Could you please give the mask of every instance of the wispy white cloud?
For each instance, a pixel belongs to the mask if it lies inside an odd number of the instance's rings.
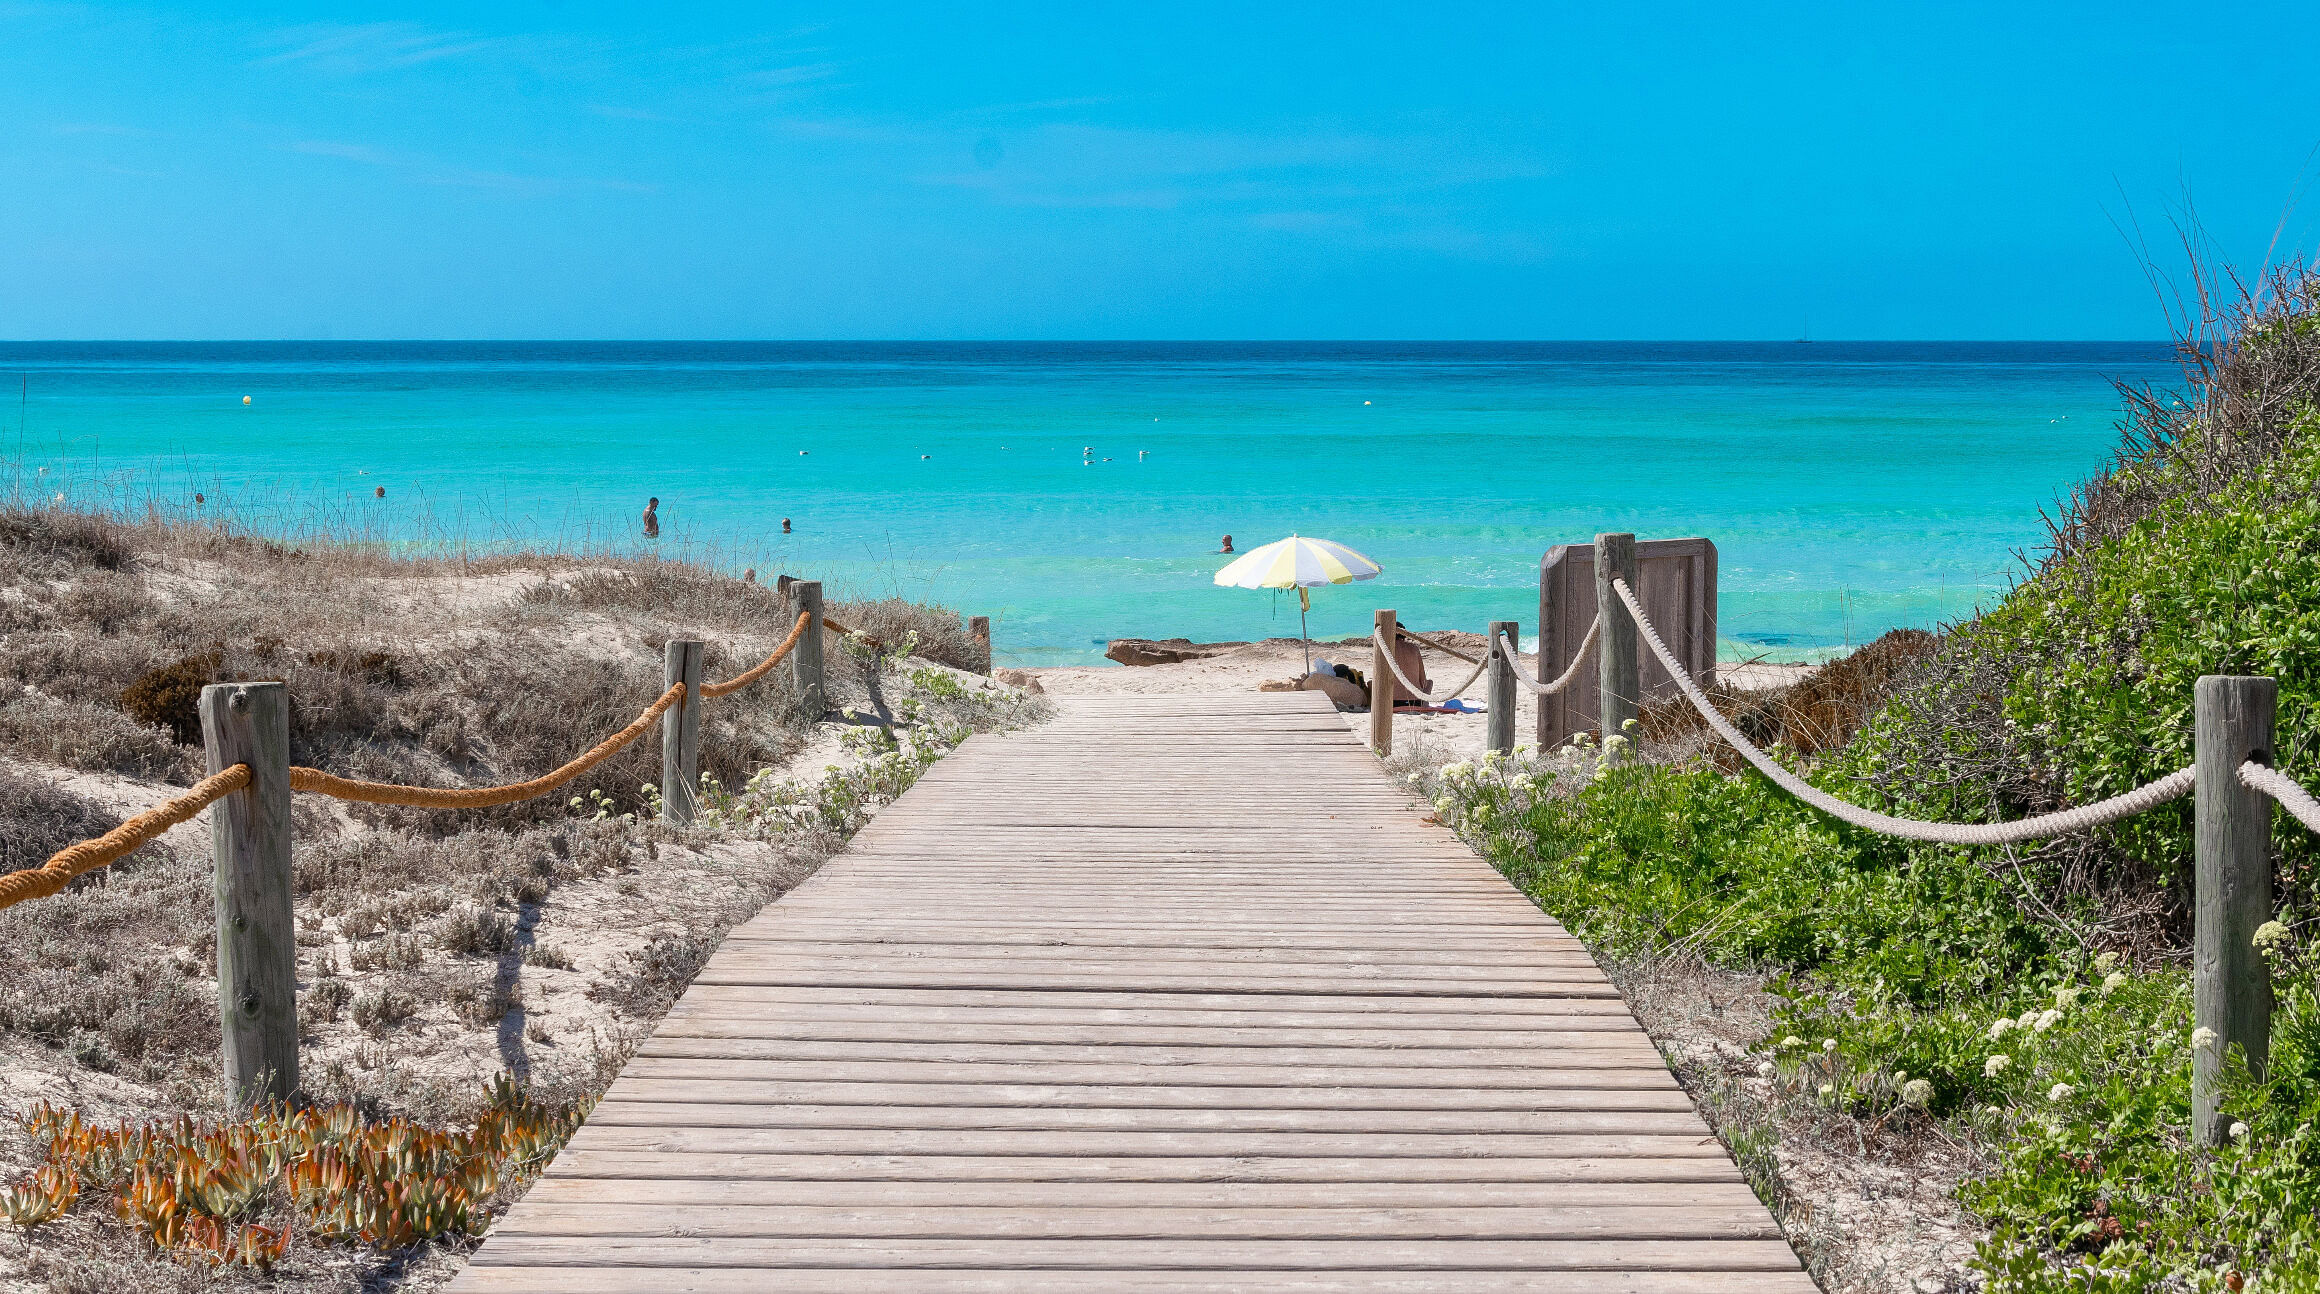
[[[81,122],[57,123],[51,128],[55,134],[74,136],[149,137],[156,133],[145,128],[109,123]]]
[[[771,87],[790,87],[825,81],[837,74],[841,65],[831,62],[814,63],[756,69],[742,74],[738,79],[749,84]]]
[[[431,186],[488,190],[523,196],[544,196],[581,190],[644,193],[660,192],[659,185],[607,177],[554,177],[460,166],[419,155],[380,149],[368,145],[332,140],[297,140],[282,146],[288,151],[346,161],[384,170],[409,183]]]
[[[362,24],[313,24],[277,29],[263,41],[276,51],[254,61],[259,65],[305,64],[343,76],[407,68],[480,53],[506,43],[499,38],[481,37],[463,32],[434,30],[409,22],[392,21]]]
[[[1169,131],[1058,123],[1015,132],[1005,140],[1007,165],[969,171],[944,166],[915,172],[918,183],[979,191],[996,203],[1033,207],[1259,206],[1281,211],[1325,212],[1333,206],[1453,190],[1472,185],[1541,178],[1553,171],[1542,159],[1433,134],[1381,135],[1315,130],[1264,133]],[[942,144],[955,157],[961,149],[954,138]]]

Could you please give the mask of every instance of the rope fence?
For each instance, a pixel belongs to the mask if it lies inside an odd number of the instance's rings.
[[[1732,747],[1783,790],[1827,814],[1855,826],[1899,838],[1951,845],[1998,845],[2082,831],[2140,813],[2188,794],[2196,783],[2196,767],[2188,766],[2139,788],[2093,804],[2019,820],[1997,823],[1954,823],[1901,818],[1853,805],[1809,784],[1751,743],[1708,699],[1662,640],[1623,578],[1610,582],[1650,649],[1701,717]]]
[[[1515,665],[1514,681],[1535,696],[1544,697],[1563,693],[1578,676],[1582,665],[1589,659],[1597,643],[1601,627],[1601,618],[1599,614],[1591,623],[1571,662],[1562,675],[1551,682],[1541,683],[1533,681],[1522,673],[1516,646],[1502,635],[1494,635],[1494,643],[1508,661]]]
[[[443,788],[347,779],[309,766],[288,767],[290,789],[360,803],[443,809],[472,809],[517,803],[551,793],[633,744],[673,707],[685,701],[688,689],[680,682],[672,685],[633,721],[575,759],[546,774],[520,782],[491,787]],[[252,773],[244,763],[197,782],[187,793],[129,819],[106,835],[62,849],[41,866],[0,875],[0,909],[62,891],[73,879],[114,862],[187,821],[223,797],[249,787]],[[791,655],[814,617],[801,611],[787,638],[761,662],[729,681],[699,685],[703,698],[728,695],[759,681]]]
[[[188,792],[134,816],[100,837],[75,844],[54,854],[41,866],[0,875],[0,910],[26,900],[59,893],[71,880],[116,861],[185,822],[225,796],[249,786],[252,772],[246,764],[237,764],[196,783]]]
[[[498,786],[447,788],[356,780],[288,762],[288,689],[279,682],[216,684],[202,690],[201,727],[211,763],[228,765],[170,801],[132,817],[102,836],[61,849],[41,866],[0,875],[0,909],[61,892],[76,878],[107,866],[210,808],[218,863],[217,910],[220,945],[221,1002],[226,1002],[228,967],[242,967],[232,987],[234,1009],[223,1011],[225,1075],[229,1090],[244,1106],[291,1099],[297,1091],[295,977],[279,950],[292,945],[289,794],[300,792],[363,803],[434,809],[473,809],[512,804],[550,794],[634,744],[658,722],[663,730],[662,812],[672,823],[691,821],[702,700],[733,695],[789,661],[796,676],[799,710],[818,720],[827,710],[820,627],[842,635],[858,631],[822,615],[820,584],[782,578],[798,612],[786,636],[762,661],[722,683],[699,679],[704,642],[694,639],[667,640],[667,687],[635,719],[566,764],[534,778]],[[990,620],[977,615],[966,623],[989,669]]]

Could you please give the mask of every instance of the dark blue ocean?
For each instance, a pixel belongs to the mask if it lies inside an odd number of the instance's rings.
[[[1294,598],[1212,587],[1222,533],[1244,549],[1295,531],[1345,542],[1383,564],[1381,579],[1313,594],[1316,635],[1365,634],[1376,606],[1421,626],[1480,628],[1491,619],[1535,620],[1537,562],[1547,547],[1609,530],[1712,538],[1720,549],[1724,655],[1801,659],[1862,642],[1891,627],[1954,620],[2004,588],[2043,533],[2037,514],[2105,462],[2116,438],[2114,381],[2168,385],[2177,375],[2158,343],[1816,343],[0,343],[0,416],[11,492],[26,500],[193,511],[287,536],[328,532],[422,550],[541,542],[644,549],[635,520],[648,494],[662,499],[663,549],[739,567],[816,574],[845,592],[931,599],[992,617],[1003,663],[1095,662],[1111,636],[1241,638],[1297,631]]]

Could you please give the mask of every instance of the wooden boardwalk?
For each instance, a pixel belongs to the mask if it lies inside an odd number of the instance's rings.
[[[1425,823],[1334,712],[1314,694],[1065,698],[1055,720],[1021,735],[976,738],[940,764],[812,879],[734,932],[544,1176],[493,1232],[453,1288],[461,1292],[1207,1289],[1812,1291],[1792,1252],[1588,953],[1444,829]]]

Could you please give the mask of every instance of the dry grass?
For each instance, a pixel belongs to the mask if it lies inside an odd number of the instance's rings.
[[[172,732],[181,698],[207,680],[282,678],[291,685],[294,758],[343,774],[457,786],[524,778],[558,765],[629,720],[662,689],[662,648],[672,634],[705,638],[712,678],[752,665],[786,635],[790,618],[771,591],[677,562],[513,556],[483,562],[403,561],[358,547],[288,546],[200,528],[0,509],[0,868],[28,867],[170,794],[199,767],[199,752]],[[808,874],[837,842],[817,832],[726,834],[625,819],[660,773],[657,741],[645,740],[555,796],[497,812],[418,812],[297,798],[294,823],[303,1095],[440,1124],[472,1117],[486,1077],[510,1069],[551,1102],[594,1096],[732,926]],[[14,1119],[45,1098],[105,1121],[220,1110],[212,869],[199,820],[61,894],[0,912],[0,1178],[13,1178],[30,1160]],[[0,1235],[0,1290],[211,1289],[245,1283],[313,1290],[433,1287],[460,1265],[458,1244],[385,1255],[297,1244],[271,1280],[207,1273],[147,1257],[125,1228],[86,1208],[25,1238]],[[808,724],[780,672],[711,708],[704,723],[702,770],[733,787],[804,752],[836,754],[835,730]],[[833,690],[842,705],[860,697],[859,662],[832,650]],[[956,616],[892,609],[878,624],[923,620],[922,639]],[[613,813],[575,812],[568,800],[596,792]]]
[[[292,547],[198,526],[119,522],[55,511],[0,511],[0,756],[182,781],[198,761],[183,750],[199,740],[191,705],[204,683],[279,678],[291,687],[293,758],[348,775],[449,786],[517,779],[550,769],[626,723],[662,689],[662,650],[671,635],[704,637],[712,676],[740,670],[773,649],[787,628],[780,601],[765,589],[675,561],[508,556],[481,561],[399,560],[359,547]],[[739,703],[716,708],[703,769],[732,783],[795,752],[805,726],[778,671]],[[634,809],[639,785],[658,779],[658,749],[641,742],[573,786],[574,794],[599,790]],[[473,826],[474,815],[365,809],[377,821],[443,834]],[[501,809],[493,820],[508,825],[541,822],[562,812],[555,801]]]
[[[1825,664],[1791,686],[1746,691],[1719,685],[1709,690],[1710,701],[1760,748],[1778,744],[1806,757],[1843,746],[1889,698],[1913,679],[1937,653],[1941,638],[1924,630],[1898,628],[1849,655]],[[1729,773],[1743,767],[1740,757],[1714,735],[1690,703],[1679,695],[1646,704],[1637,723],[1648,749],[1677,753],[1698,750]]]

